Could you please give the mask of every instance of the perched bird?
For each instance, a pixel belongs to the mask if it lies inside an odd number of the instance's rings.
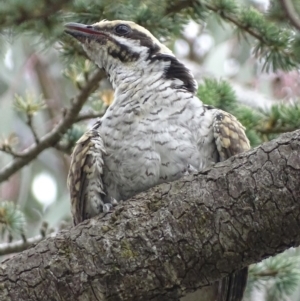
[[[105,20],[91,25],[72,23],[66,24],[66,32],[80,41],[87,54],[100,68],[104,68],[115,90],[114,100],[102,118],[78,141],[73,153],[68,181],[71,196],[73,220],[77,224],[104,211],[108,211],[119,201],[128,199],[136,194],[160,183],[176,180],[190,172],[199,171],[213,164],[227,159],[233,155],[248,150],[250,146],[243,127],[236,118],[228,113],[204,104],[196,97],[197,83],[188,68],[175,57],[172,51],[158,41],[149,31],[133,22],[117,20],[113,21]],[[247,267],[227,277],[211,286],[216,296],[213,300],[228,301],[241,301],[247,277]]]

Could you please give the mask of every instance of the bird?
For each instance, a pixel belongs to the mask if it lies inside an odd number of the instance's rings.
[[[188,174],[202,170],[214,164],[225,160],[232,156],[250,149],[250,143],[245,133],[245,129],[236,117],[224,111],[202,103],[196,95],[198,85],[190,70],[176,58],[172,51],[151,34],[147,29],[131,21],[117,20],[103,20],[94,24],[66,23],[65,32],[78,40],[82,45],[87,55],[98,67],[104,69],[114,89],[114,100],[105,113],[79,140],[73,150],[68,179],[73,220],[76,225],[103,212],[109,212],[121,201],[125,201],[137,194],[161,183],[174,181]],[[214,301],[241,301],[244,293],[248,271],[246,267],[211,285]]]

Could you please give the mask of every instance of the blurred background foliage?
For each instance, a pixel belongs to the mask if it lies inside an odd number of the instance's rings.
[[[81,91],[96,68],[88,59],[78,43],[63,33],[63,24],[70,21],[88,23],[93,23],[103,19],[121,19],[132,20],[147,28],[174,51],[178,58],[191,69],[199,84],[198,95],[202,101],[233,113],[245,126],[252,148],[283,133],[300,128],[300,78],[299,74],[300,56],[300,17],[300,2],[296,0],[148,0],[141,1],[133,0],[46,0],[34,1],[12,0],[8,1],[0,0],[0,175],[8,164],[21,158],[27,148],[40,143],[40,138],[51,131],[61,120],[75,95]],[[66,182],[72,147],[85,130],[99,117],[103,114],[113,99],[113,91],[107,79],[103,78],[97,90],[90,94],[76,121],[61,137],[61,141],[50,146],[37,157],[2,181],[0,188],[0,254],[7,244],[21,239],[24,243],[28,238],[46,234],[58,230],[71,224],[69,200]],[[300,300],[299,249],[293,249],[251,267],[245,300]]]

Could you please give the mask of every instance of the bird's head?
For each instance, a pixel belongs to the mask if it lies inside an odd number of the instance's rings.
[[[188,69],[181,63],[176,58],[170,49],[161,43],[146,29],[133,22],[120,20],[110,21],[105,20],[91,25],[87,25],[76,23],[69,23],[65,25],[65,31],[77,39],[82,43],[84,49],[88,55],[100,68],[104,68],[110,75],[114,72],[125,71],[129,73],[139,71],[143,73],[152,72],[161,72],[166,78],[171,79],[182,81],[182,87],[190,92],[194,93],[196,89],[196,82]]]

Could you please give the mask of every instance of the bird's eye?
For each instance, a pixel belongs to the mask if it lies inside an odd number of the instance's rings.
[[[120,35],[124,35],[129,33],[131,30],[132,29],[128,26],[124,24],[119,24],[121,25],[117,25],[115,28],[115,32]]]

